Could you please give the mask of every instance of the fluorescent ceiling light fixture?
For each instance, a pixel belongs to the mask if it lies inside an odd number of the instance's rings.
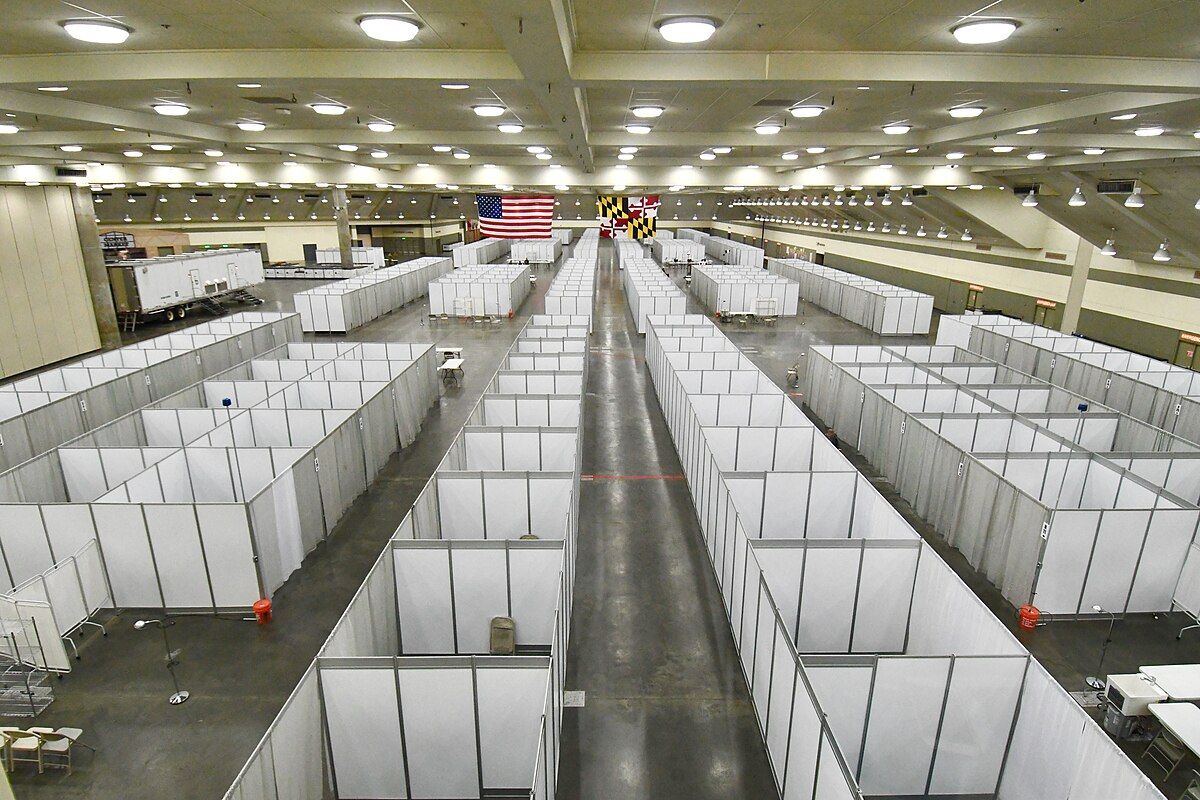
[[[824,106],[811,104],[803,104],[794,106],[788,109],[792,116],[798,118],[812,118],[820,116],[826,109]]]
[[[1148,126],[1146,127],[1139,128],[1134,131],[1134,135],[1141,137],[1154,137],[1162,135],[1165,129],[1160,126]]]
[[[1117,253],[1114,239],[1108,238],[1100,250],[1100,254],[1105,256],[1114,257]]]
[[[83,148],[79,145],[64,145],[59,147],[60,150],[64,152],[81,152]]]
[[[947,153],[946,158],[949,160],[960,160],[965,157],[965,153],[957,151]]]
[[[1124,202],[1124,206],[1128,208],[1140,208],[1144,207],[1145,203],[1141,187],[1135,187],[1132,193],[1128,196]]]
[[[638,152],[639,148],[635,146],[624,146],[619,149],[619,153],[626,154],[633,154]]]
[[[1010,146],[995,146],[991,148],[992,152],[1001,154],[1010,153],[1014,151],[1016,147]]]
[[[773,135],[778,134],[781,130],[781,126],[773,123],[766,123],[755,126],[755,132],[760,135]]]
[[[255,82],[245,82],[236,84],[238,88],[249,89],[261,88],[262,84]]]
[[[224,155],[223,151],[215,149],[208,149],[204,151],[204,155],[211,157],[218,158]]]
[[[745,186],[724,186],[722,190],[729,192],[737,192],[744,191]]]
[[[385,121],[372,121],[367,124],[368,129],[374,132],[381,133],[388,133],[394,131],[395,125],[392,123]]]
[[[624,125],[626,132],[633,134],[641,135],[648,134],[651,130],[651,126],[635,124]]]
[[[1031,152],[1026,156],[1028,160],[1039,161],[1047,159],[1047,154],[1043,152]]]
[[[622,161],[629,161],[634,159],[634,155],[626,153],[622,153],[618,155],[618,159]]]
[[[38,91],[49,92],[64,92],[68,91],[68,87],[60,85],[52,85],[46,86],[38,87]]]
[[[623,191],[627,188],[626,187],[625,185],[614,185],[613,188],[614,191]]]
[[[367,36],[373,39],[389,42],[404,42],[411,41],[419,31],[419,25],[407,18],[389,15],[369,15],[358,18],[357,23]]]
[[[555,186],[555,189],[558,191],[565,192],[570,190],[570,186],[560,184]]]
[[[906,134],[911,130],[911,126],[904,124],[889,124],[882,127],[883,133],[890,135],[901,135]]]
[[[1110,117],[1111,120],[1116,121],[1128,121],[1136,118],[1138,114],[1134,113],[1123,113]]]
[[[127,150],[123,152],[123,156],[130,158],[136,158],[141,157],[144,155],[142,151],[136,150]]]
[[[453,155],[454,159],[465,160],[470,158],[470,153],[463,151],[456,151]]]
[[[521,133],[524,129],[524,125],[509,123],[504,124],[500,124],[496,127],[501,133],[512,134]]]
[[[986,110],[982,107],[976,106],[962,106],[948,109],[948,113],[955,118],[974,118],[979,116]]]
[[[714,34],[717,27],[717,22],[711,18],[701,17],[677,17],[661,21],[657,26],[661,36],[667,41],[673,43],[697,43],[706,41]]]
[[[506,109],[502,106],[490,104],[476,105],[472,109],[477,116],[484,117],[495,117],[504,114]]]
[[[336,146],[338,150],[346,152],[357,152],[359,148],[354,144],[340,144]]]
[[[1159,246],[1158,250],[1152,256],[1153,260],[1157,262],[1169,262],[1171,257],[1168,251],[1168,243],[1165,239]]]
[[[623,164],[619,164],[614,167],[615,169],[626,170],[629,168],[628,165]]]
[[[631,111],[635,117],[642,118],[656,118],[664,114],[665,108],[660,106],[647,105],[631,107]]]
[[[1103,148],[1084,148],[1083,153],[1086,155],[1102,155],[1107,151]]]
[[[340,103],[329,101],[323,101],[314,103],[309,106],[316,114],[331,116],[339,116],[345,113],[348,107]]]
[[[668,188],[668,191],[675,192],[682,191],[685,187],[681,185],[673,185]]]
[[[130,27],[114,21],[103,19],[79,19],[64,21],[62,25],[67,34],[77,40],[91,43],[106,44],[119,44],[125,42],[132,31]]]
[[[781,158],[786,161],[793,161],[799,158],[799,154],[789,152],[782,154]]]
[[[545,152],[540,152],[535,154],[535,157],[540,160],[549,160],[553,157],[551,153]]]
[[[370,154],[372,158],[380,159],[388,157],[388,152],[383,150],[373,150]]]
[[[0,134],[9,135],[18,133],[20,129],[15,125],[4,123],[0,125]]]
[[[543,146],[536,145],[526,146],[526,150],[528,153],[537,154],[545,152],[546,148]]]
[[[1033,135],[1038,133],[1040,129],[1038,128],[1031,128],[1027,129],[1020,130],[1015,133],[1018,135]]]
[[[448,90],[465,90],[470,88],[470,85],[465,83],[441,83],[441,88]]]
[[[447,145],[436,145],[431,147],[434,152],[442,153],[451,152],[453,148]]]
[[[815,146],[811,147],[807,147],[806,152],[810,154],[821,154],[826,152],[826,148],[822,146]]]
[[[971,45],[998,43],[1007,39],[1017,30],[1020,24],[1012,20],[1000,19],[980,19],[974,20],[970,19],[951,28],[951,33],[960,43]]]
[[[184,116],[188,114],[190,110],[189,106],[179,103],[167,102],[165,103],[159,103],[152,105],[153,110],[160,115],[169,116]]]
[[[252,121],[240,121],[235,124],[240,130],[251,132],[259,132],[265,130],[265,124],[260,122]]]

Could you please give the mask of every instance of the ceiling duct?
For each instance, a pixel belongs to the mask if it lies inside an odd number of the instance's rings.
[[[87,173],[86,169],[82,169],[63,167],[55,167],[55,177],[78,178],[87,179]]]
[[[1042,194],[1042,189],[1041,184],[1034,183],[1032,184],[1020,184],[1012,186],[1012,190],[1015,195],[1022,196],[1031,194],[1040,195]]]
[[[1156,193],[1140,181],[1135,179],[1115,179],[1098,181],[1096,185],[1096,190],[1098,194],[1109,195],[1128,195],[1133,193],[1135,188],[1141,189],[1142,194],[1149,194]]]
[[[289,105],[293,105],[297,103],[296,97],[287,98],[268,96],[261,96],[257,97],[245,97],[242,99],[264,105],[278,106],[281,105],[285,106]]]

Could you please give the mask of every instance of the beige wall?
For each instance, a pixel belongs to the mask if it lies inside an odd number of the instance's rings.
[[[85,271],[69,186],[0,186],[0,377],[10,376],[100,348],[100,340]]]
[[[135,247],[145,248],[148,257],[156,257],[160,247],[172,247],[175,254],[183,254],[190,243],[190,239],[188,235],[179,231],[144,228],[134,228],[126,226],[99,226],[100,235],[112,231],[116,231],[130,234],[134,237]]]
[[[223,227],[219,230],[186,229],[193,245],[247,244],[251,243],[266,244],[267,256],[270,261],[304,261],[303,245],[309,243],[323,249],[338,247],[337,228],[333,222],[323,223],[283,223],[235,228]]]

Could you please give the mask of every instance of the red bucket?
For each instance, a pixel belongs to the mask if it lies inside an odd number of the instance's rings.
[[[1019,608],[1019,627],[1028,630],[1032,630],[1036,628],[1041,612],[1035,607],[1027,605]]]
[[[272,613],[272,603],[270,599],[261,599],[254,602],[252,606],[256,618],[257,624],[264,625],[270,622]]]

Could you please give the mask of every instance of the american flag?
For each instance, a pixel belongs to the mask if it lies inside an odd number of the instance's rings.
[[[497,238],[550,238],[555,201],[553,196],[505,196],[490,194],[478,194],[477,199],[480,231],[482,235]]]

